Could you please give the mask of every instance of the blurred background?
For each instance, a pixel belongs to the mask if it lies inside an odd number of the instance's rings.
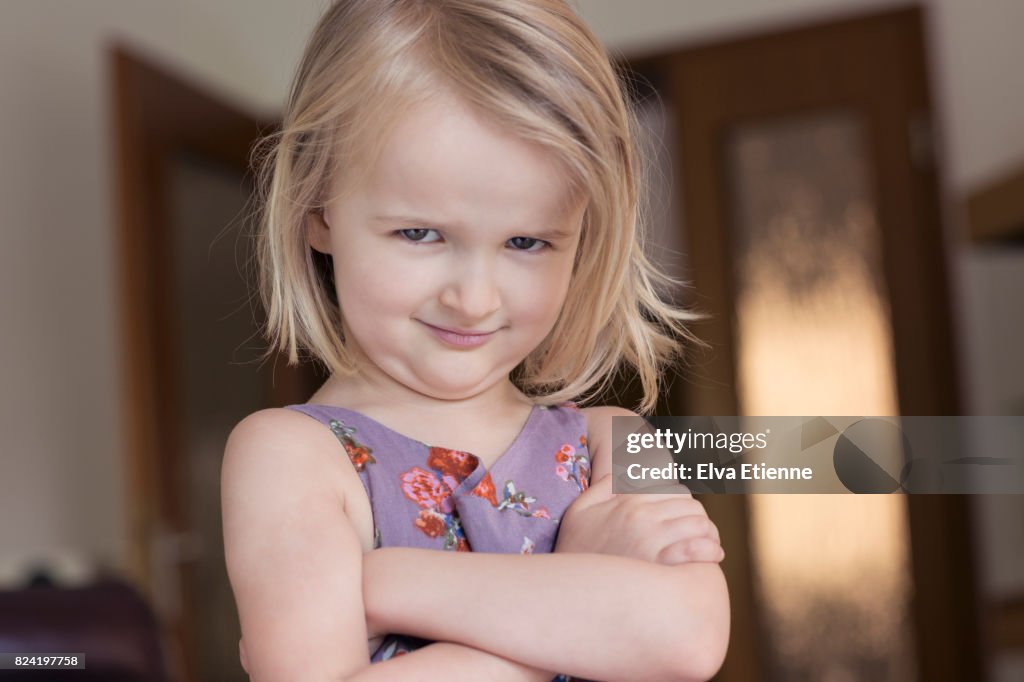
[[[238,624],[224,568],[218,497],[220,457],[231,425],[256,408],[304,401],[319,380],[314,372],[260,363],[259,310],[251,294],[248,151],[255,137],[273,129],[298,55],[326,0],[85,0],[4,0],[0,7],[0,312],[4,327],[0,395],[0,651],[84,651],[95,679],[245,680],[238,662]],[[627,73],[646,133],[653,257],[694,286],[675,295],[710,316],[694,328],[712,350],[694,354],[663,397],[661,413],[724,415],[1021,415],[1024,411],[1024,80],[1024,4],[1015,0],[892,2],[878,0],[578,0],[579,10]],[[830,496],[754,495],[704,499],[723,535],[734,629],[721,680],[1024,680],[1024,496]]]

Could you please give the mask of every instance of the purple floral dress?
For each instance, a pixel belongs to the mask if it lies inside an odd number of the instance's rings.
[[[310,404],[288,406],[322,422],[335,434],[359,475],[369,497],[374,521],[374,548],[393,546],[428,548],[446,551],[469,551],[507,553],[552,553],[563,512],[590,483],[590,461],[587,445],[585,416],[571,402],[555,407],[534,406],[522,431],[488,471],[474,454],[429,445],[402,435],[362,414],[340,407]],[[373,664],[427,645],[430,641],[397,634],[387,636],[371,657]],[[561,675],[554,679],[564,681],[571,678]]]

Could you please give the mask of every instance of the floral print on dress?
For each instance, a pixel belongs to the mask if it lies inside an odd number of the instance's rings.
[[[582,435],[579,438],[579,449],[568,443],[563,444],[555,455],[555,459],[558,463],[555,468],[555,473],[564,481],[572,481],[581,493],[589,488],[590,466],[589,457],[585,454],[587,443],[586,437]]]
[[[427,467],[439,473],[442,479],[449,489],[453,490],[478,467],[479,461],[477,457],[469,453],[437,447],[430,447],[426,463]]]
[[[531,496],[527,496],[523,491],[517,492],[513,480],[506,481],[503,491],[504,495],[503,500],[496,506],[499,511],[507,509],[511,509],[523,516],[540,518],[551,519],[550,514],[546,507],[538,507],[531,510],[530,505],[536,502],[536,498]]]
[[[521,515],[527,517],[551,519],[549,511],[546,507],[540,506],[531,509],[531,505],[536,502],[536,497],[528,496],[523,492],[517,492],[514,481],[506,481],[503,491],[503,498],[499,504],[497,497],[494,483],[490,472],[488,472],[470,493],[486,500],[499,511],[509,509],[515,511]],[[552,519],[556,523],[559,519]]]
[[[382,643],[380,648],[381,652],[381,662],[385,661],[398,656],[410,653],[413,649],[406,644],[400,635],[389,635],[384,643]]]
[[[470,551],[461,523],[451,498],[451,491],[435,473],[414,467],[401,475],[401,488],[406,497],[421,507],[418,517],[413,522],[415,527],[428,536],[433,538],[444,537],[444,550]]]
[[[590,468],[585,418],[573,403],[539,406],[514,443],[516,451],[503,459],[505,467],[513,460],[528,459],[519,470],[496,479],[475,455],[465,452],[435,447],[393,431],[372,419],[349,410],[314,405],[294,407],[330,427],[359,473],[367,492],[374,516],[373,547],[408,546],[454,551],[473,551],[477,544],[486,550],[521,554],[550,553],[557,534],[557,518],[589,484]],[[387,634],[371,656],[371,661],[387,660],[425,647],[431,642],[400,634]],[[581,682],[575,677],[551,674],[556,682]],[[519,523],[519,517],[551,520]],[[465,504],[475,498],[486,500],[487,504]],[[554,477],[551,466],[564,472]],[[488,518],[500,513],[503,518]]]
[[[496,497],[496,489],[490,472],[488,472],[470,493],[489,501],[492,506],[497,507],[498,503]]]
[[[372,454],[372,449],[355,439],[356,428],[348,426],[339,420],[333,419],[329,423],[329,427],[342,445],[357,472],[362,472],[367,464],[377,463]]]
[[[403,655],[410,653],[432,642],[421,638],[396,634],[391,634],[386,636],[382,643],[378,648],[381,662]]]
[[[434,538],[444,538],[444,550],[471,551],[451,496],[453,491],[477,468],[479,461],[477,457],[469,453],[437,447],[429,447],[426,465],[430,471],[415,466],[401,475],[403,494],[422,508],[413,523],[415,527],[427,536]]]

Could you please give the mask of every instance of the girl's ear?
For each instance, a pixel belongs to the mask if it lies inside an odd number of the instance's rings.
[[[306,221],[307,241],[313,249],[321,253],[331,255],[331,242],[330,227],[327,223],[322,208],[308,212]]]

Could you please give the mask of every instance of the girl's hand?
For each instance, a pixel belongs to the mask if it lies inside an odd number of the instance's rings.
[[[646,494],[618,495],[612,493],[612,477],[609,473],[583,493],[569,506],[561,521],[555,552],[612,554],[667,565],[695,562],[720,562],[724,557],[717,527],[708,517],[702,505],[689,494],[655,495]]]

